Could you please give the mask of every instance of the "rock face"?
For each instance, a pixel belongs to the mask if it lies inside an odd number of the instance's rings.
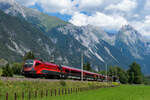
[[[95,68],[96,69],[105,68],[103,67],[105,64],[114,65],[119,65],[125,67],[126,64],[128,64],[127,60],[123,60],[121,59],[126,59],[126,57],[122,55],[121,51],[118,49],[116,49],[113,42],[115,42],[115,38],[113,37],[109,37],[108,34],[101,30],[96,27],[91,26],[77,27],[73,25],[69,24],[65,25],[54,28],[47,33],[47,36],[51,38],[52,39],[54,44],[56,44],[62,53],[66,53],[65,55],[68,57],[73,57],[68,60],[69,62],[73,61],[74,62],[76,60],[74,59],[79,59],[78,62],[78,65],[80,65],[80,63],[81,51],[84,55],[85,62],[90,61]],[[77,63],[77,62],[75,63],[76,65]],[[109,42],[112,41],[111,43]]]
[[[124,54],[129,60],[130,58],[130,61],[137,61],[142,67],[143,72],[145,73],[149,73],[149,71],[148,71],[150,68],[148,67],[150,63],[148,59],[150,58],[150,48],[149,41],[143,37],[142,37],[140,33],[133,28],[133,27],[129,25],[126,25],[122,27],[116,36],[115,47],[121,51],[123,55]]]
[[[11,60],[20,60],[22,55],[26,52],[31,50],[31,51],[35,52],[37,56],[46,60],[49,60],[51,55],[55,54],[55,61],[60,64],[63,64],[71,66],[80,67],[81,59],[81,53],[85,54],[84,55],[84,62],[91,62],[93,69],[97,70],[104,69],[104,64],[113,65],[117,65],[127,69],[129,64],[135,61],[141,65],[142,69],[145,74],[150,74],[149,66],[150,62],[149,63],[150,53],[150,41],[146,40],[141,36],[139,32],[135,30],[132,26],[128,25],[122,26],[118,33],[111,35],[100,28],[89,25],[80,27],[78,27],[63,21],[55,17],[49,16],[38,11],[33,9],[24,7],[20,5],[13,0],[0,0],[0,9],[6,13],[5,15],[2,11],[0,16],[8,17],[12,20],[7,20],[3,17],[1,17],[0,24],[1,29],[0,32],[0,43],[1,47],[0,51],[5,53],[0,55],[0,57]],[[17,17],[11,17],[15,15]],[[13,25],[10,27],[9,25]]]
[[[1,11],[0,12],[0,58],[4,58],[9,61],[19,61],[23,58],[22,57],[26,52],[31,51],[35,52],[36,54],[39,58],[43,58],[48,60],[51,57],[49,56],[55,52],[57,54],[58,51],[57,50],[55,46],[49,38],[44,35],[39,29],[35,28],[35,27],[24,20],[19,19],[15,17],[10,16],[6,14]]]
[[[0,9],[6,13],[7,14],[14,15],[12,16],[22,17],[26,20],[33,24],[34,25],[36,25],[42,28],[42,30],[47,31],[52,28],[58,25],[63,25],[68,23],[61,20],[56,17],[52,16],[49,16],[40,12],[35,9],[27,8],[19,4],[14,0],[0,0]]]

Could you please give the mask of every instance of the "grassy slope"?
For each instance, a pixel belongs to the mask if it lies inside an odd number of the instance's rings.
[[[52,89],[65,88],[75,88],[86,87],[101,86],[106,86],[106,83],[96,82],[88,82],[72,81],[54,81],[42,80],[26,81],[22,80],[22,79],[18,81],[17,79],[12,79],[11,81],[9,80],[0,80],[0,95],[3,95],[1,96],[0,96],[0,100],[2,100],[7,92],[9,93],[11,99],[12,97],[13,96],[15,92],[20,95],[21,95],[22,92],[25,92],[27,96],[30,90],[33,94],[35,91],[39,91],[44,90],[45,92],[48,88],[48,90]]]
[[[2,68],[0,68],[0,77],[2,74]]]
[[[41,18],[39,20],[41,21],[40,25],[41,23],[46,29],[44,30],[48,31],[52,28],[53,28],[59,25],[64,25],[68,23],[54,16],[50,16],[43,14],[41,14]]]
[[[40,100],[150,100],[150,86],[134,86],[124,85],[126,86],[122,86],[114,88],[103,88],[101,89],[88,91],[77,94],[74,94],[66,96],[62,96],[52,97],[44,99],[37,99]]]

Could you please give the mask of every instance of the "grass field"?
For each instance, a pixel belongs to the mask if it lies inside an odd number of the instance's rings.
[[[2,68],[0,68],[0,77],[2,74]]]
[[[9,95],[9,100],[14,100],[11,98],[14,98],[14,93],[18,93],[16,94],[18,95],[20,99],[21,97],[23,91],[24,92],[26,97],[28,97],[29,91],[34,95],[34,92],[37,91],[40,93],[42,91],[44,91],[44,95],[45,93],[45,92],[48,88],[48,90],[53,89],[53,90],[56,89],[61,88],[59,89],[66,88],[79,88],[83,87],[86,88],[90,88],[98,86],[111,86],[112,84],[113,83],[106,84],[108,83],[98,82],[87,82],[75,81],[67,80],[63,81],[65,80],[61,80],[57,81],[59,80],[54,81],[45,79],[27,80],[22,79],[24,78],[12,78],[11,80],[6,78],[7,79],[0,79],[0,100],[4,100],[4,99],[6,95],[7,92]],[[40,94],[37,95],[40,97]],[[17,100],[21,100],[19,99],[17,99]],[[114,82],[113,84],[115,84]]]
[[[118,87],[112,88],[102,88],[100,89],[87,91],[76,94],[75,94],[64,96],[49,97],[49,98],[42,99],[40,98],[35,100],[150,100],[150,86],[144,86],[140,85],[142,86],[130,85],[123,85]]]

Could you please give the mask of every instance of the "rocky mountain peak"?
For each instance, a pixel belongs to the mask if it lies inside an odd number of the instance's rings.
[[[133,30],[133,27],[130,25],[123,25],[121,29],[122,30]]]
[[[9,14],[15,16],[20,15],[25,18],[26,16],[25,11],[25,7],[24,7],[16,2],[15,0],[0,0],[0,9],[2,10],[7,14]]]
[[[14,0],[0,0],[0,2],[11,3],[12,4],[17,2]]]
[[[123,27],[119,30],[118,34],[120,35],[123,35],[127,37],[133,37],[131,38],[137,37],[135,38],[142,37],[141,34],[130,25],[126,25],[122,26]]]

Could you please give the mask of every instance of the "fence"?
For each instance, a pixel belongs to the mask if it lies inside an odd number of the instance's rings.
[[[96,87],[88,87],[84,88],[86,87],[82,88],[65,88],[51,89],[36,91],[31,91],[19,93],[15,92],[16,93],[7,93],[4,95],[0,94],[0,100],[1,100],[1,97],[3,98],[2,100],[30,100],[34,98],[43,98],[51,96],[62,96],[71,94],[76,93],[78,93],[84,91],[91,90],[95,89],[102,88],[102,86],[98,86]]]

